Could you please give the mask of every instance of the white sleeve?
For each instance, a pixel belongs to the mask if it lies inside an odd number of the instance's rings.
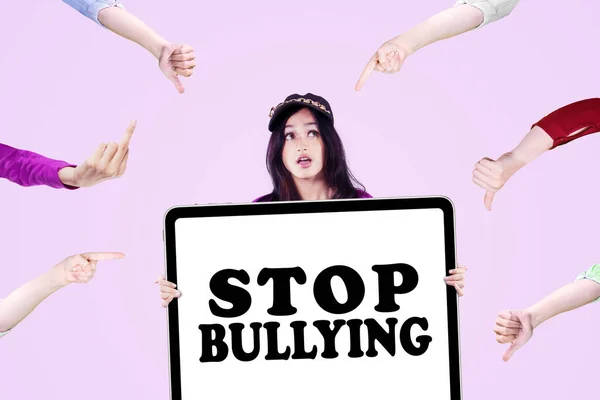
[[[0,338],[9,333],[11,331],[9,330],[10,331],[0,332]],[[0,303],[2,300],[4,299],[0,299]]]
[[[484,18],[483,23],[477,27],[481,27],[508,16],[518,4],[519,0],[456,0],[455,6],[464,5],[470,5],[475,7],[482,11]]]

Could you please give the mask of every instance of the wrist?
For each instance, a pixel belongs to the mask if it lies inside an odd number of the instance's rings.
[[[402,34],[389,41],[400,47],[398,48],[404,53],[404,57],[407,57],[411,55],[420,48],[419,45],[406,34]]]
[[[532,328],[532,329],[536,329],[537,327],[547,319],[541,312],[538,306],[534,305],[524,310],[524,313],[526,317],[528,317],[531,322]]]
[[[534,126],[517,147],[512,152],[521,163],[527,164],[535,159],[545,152],[551,149],[554,143],[553,139],[541,128],[537,126]]]
[[[55,291],[64,287],[68,285],[68,283],[64,268],[61,264],[57,264],[59,265],[54,266],[51,270],[47,272],[47,278],[51,288]]]
[[[73,167],[64,167],[59,170],[58,173],[59,180],[66,186],[76,187],[78,186],[75,181],[75,168]]]
[[[160,60],[161,55],[164,48],[170,44],[169,42],[157,34],[153,34],[149,41],[147,45],[143,46],[158,60]]]

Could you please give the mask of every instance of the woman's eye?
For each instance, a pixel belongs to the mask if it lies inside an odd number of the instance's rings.
[[[287,134],[284,137],[285,140],[289,140],[293,139],[293,134],[291,133]]]
[[[314,131],[310,131],[308,135],[310,137],[316,137],[320,134],[318,132]]]

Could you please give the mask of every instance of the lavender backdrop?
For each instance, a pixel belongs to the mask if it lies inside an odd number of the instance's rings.
[[[323,94],[331,103],[355,173],[374,196],[447,195],[456,204],[459,259],[470,268],[466,295],[461,302],[464,399],[590,397],[596,375],[588,366],[597,354],[594,344],[600,329],[595,304],[543,324],[530,343],[507,364],[500,361],[504,348],[495,342],[492,328],[497,311],[511,307],[525,307],[571,279],[598,260],[596,231],[600,221],[597,152],[600,136],[587,137],[543,156],[518,174],[496,197],[492,214],[483,209],[483,192],[470,181],[473,164],[484,156],[496,157],[515,146],[536,119],[569,102],[598,95],[596,40],[600,33],[597,17],[600,3],[587,0],[522,1],[510,17],[476,32],[425,49],[411,57],[397,76],[374,74],[360,94],[352,90],[365,63],[382,42],[452,4],[453,0],[358,2],[325,1],[281,2],[127,1],[127,8],[171,40],[194,45],[199,63],[194,77],[185,81],[187,92],[180,96],[160,72],[150,54],[100,28],[57,0],[41,4],[9,2],[0,14],[0,36],[5,39],[0,54],[2,113],[1,142],[77,163],[84,159],[103,141],[118,140],[132,117],[139,120],[125,177],[91,189],[71,192],[40,188],[27,189],[0,181],[1,297],[69,255],[87,251],[123,251],[127,259],[102,263],[92,284],[69,287],[55,295],[0,342],[0,397],[8,399],[167,399],[169,391],[165,313],[153,282],[163,269],[161,226],[164,210],[176,204],[248,201],[270,190],[270,182],[264,166],[269,109],[291,92]]]

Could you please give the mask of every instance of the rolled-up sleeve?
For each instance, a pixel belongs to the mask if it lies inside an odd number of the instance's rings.
[[[110,7],[117,7],[125,9],[122,3],[118,0],[63,0],[63,2],[67,4],[88,18],[94,21],[99,25],[103,26],[98,19],[98,15],[101,10]]]
[[[577,280],[587,279],[592,280],[600,284],[600,264],[595,264],[587,270],[583,272],[576,277],[576,281]],[[593,300],[596,302],[600,300],[600,298],[595,299],[597,300]]]
[[[477,27],[480,27],[508,16],[516,6],[519,0],[457,0],[454,6],[467,5],[471,5],[481,10],[484,16],[483,22]]]

